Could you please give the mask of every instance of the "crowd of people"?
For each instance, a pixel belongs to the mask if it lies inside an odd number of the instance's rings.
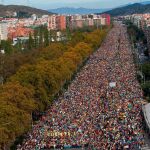
[[[144,142],[143,137],[141,109],[142,91],[136,77],[136,72],[133,60],[131,48],[128,38],[126,28],[119,24],[115,24],[113,28],[109,33],[107,37],[101,46],[102,47],[92,55],[90,57],[86,64],[78,74],[73,82],[69,86],[62,96],[60,96],[58,100],[54,102],[52,106],[36,125],[34,125],[32,131],[28,133],[27,137],[24,141],[22,145],[18,145],[18,150],[38,150],[56,148],[54,149],[59,149],[75,147],[81,147],[81,149],[110,150],[140,150],[142,145]]]

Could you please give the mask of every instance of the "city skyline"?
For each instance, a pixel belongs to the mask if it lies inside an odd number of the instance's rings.
[[[27,5],[33,7],[44,9],[50,9],[62,7],[77,7],[94,8],[101,8],[99,9],[108,8],[112,8],[131,3],[142,2],[147,0],[123,0],[119,1],[115,0],[54,0],[56,1],[52,0],[21,0],[23,1],[15,0],[1,0],[0,3],[6,5],[11,5],[9,4],[18,5]]]

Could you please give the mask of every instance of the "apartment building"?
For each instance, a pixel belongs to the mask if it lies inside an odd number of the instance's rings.
[[[22,19],[16,18],[0,18],[0,40],[6,40],[7,38],[14,39],[12,38],[23,37],[27,37],[29,34],[34,32],[33,30],[34,28],[42,25],[46,25],[48,28],[48,30],[60,30],[58,31],[65,30],[66,28],[73,29],[80,28],[90,26],[95,26],[99,27],[105,25],[110,25],[110,15],[105,14],[101,15],[92,14],[86,15],[66,15],[68,16],[60,15],[55,15],[57,14],[49,15],[43,15],[43,16],[39,18],[34,14],[29,18],[20,18]],[[148,21],[145,22],[148,22],[149,18],[148,20],[149,15],[145,15],[146,20]]]
[[[109,14],[102,14],[101,17],[105,19],[105,25],[108,25],[109,26],[111,22],[111,18]]]
[[[56,28],[59,30],[65,30],[66,28],[66,16],[60,15],[61,16],[57,16],[56,19]]]
[[[0,22],[0,41],[3,40],[7,40],[8,30],[7,23],[5,22]]]
[[[54,15],[50,15],[48,19],[48,29],[51,30],[56,30],[57,26],[56,21],[56,17],[58,16]]]
[[[86,20],[88,20],[88,24],[89,26],[93,26],[94,24],[94,23],[93,19],[89,18]]]

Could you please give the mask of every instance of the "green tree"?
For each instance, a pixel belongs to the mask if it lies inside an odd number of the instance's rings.
[[[142,64],[142,70],[146,78],[146,80],[150,80],[150,63],[144,63],[146,64]]]
[[[49,32],[47,28],[48,27],[45,27],[44,34],[44,45],[46,48],[49,44]]]
[[[38,42],[38,31],[36,29],[34,32],[34,48],[37,48],[39,43]]]
[[[30,32],[29,36],[28,45],[28,49],[31,50],[34,46],[34,41]]]
[[[39,47],[43,47],[43,37],[44,39],[43,34],[43,29],[42,25],[39,29]]]
[[[8,40],[4,41],[5,40],[2,40],[0,46],[1,49],[5,50],[5,53],[8,54],[12,54],[14,51],[14,49],[12,45],[12,41]]]
[[[142,88],[144,92],[144,96],[148,98],[148,99],[150,103],[150,81],[148,81],[144,84],[142,84]]]

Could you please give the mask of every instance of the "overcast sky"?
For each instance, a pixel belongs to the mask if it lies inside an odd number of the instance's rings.
[[[8,4],[26,5],[31,5],[29,6],[45,9],[49,9],[61,7],[78,7],[95,8],[113,8],[122,5],[130,3],[133,3],[143,1],[147,1],[145,0],[0,0],[1,4],[3,2],[5,5]]]

